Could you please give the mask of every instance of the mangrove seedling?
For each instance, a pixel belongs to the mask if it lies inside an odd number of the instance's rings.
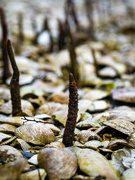
[[[65,25],[60,21],[62,20],[58,20],[58,28],[59,32],[58,41],[58,49],[61,50],[66,46],[65,37],[66,39]]]
[[[22,44],[24,40],[23,26],[23,16],[20,12],[18,15],[18,24],[19,38],[19,43]]]
[[[11,98],[12,104],[12,116],[16,116],[17,114],[22,112],[21,109],[21,100],[20,93],[19,78],[19,74],[20,74],[15,60],[13,51],[12,46],[10,40],[8,40],[7,43],[7,49],[9,57],[13,71],[12,80],[11,78],[10,87]]]
[[[9,67],[9,63],[7,51],[7,45],[6,47],[8,35],[8,31],[6,19],[4,11],[2,7],[0,7],[0,15],[2,30],[2,43],[1,41],[2,52],[3,68],[3,73],[2,78],[4,83],[5,82],[7,78],[11,75],[10,72]]]
[[[74,136],[74,132],[76,125],[77,116],[78,110],[78,95],[76,83],[74,79],[74,77],[72,73],[70,73],[69,76],[69,98],[68,111],[68,115],[66,124],[64,133],[63,138],[63,142],[66,147],[72,146],[73,144]]]
[[[71,17],[76,27],[76,30],[79,31],[80,29],[79,22],[77,16],[75,5],[73,0],[66,0],[65,5],[65,15],[66,19],[69,19],[69,15]]]
[[[89,35],[91,39],[94,39],[94,29],[93,14],[92,1],[90,0],[85,0],[85,5],[86,13],[89,23],[88,27],[89,25],[88,29]]]
[[[68,49],[70,57],[70,70],[72,74],[73,74],[77,85],[79,85],[79,77],[78,66],[77,59],[76,55],[74,42],[73,39],[71,32],[70,27],[68,23],[68,20],[67,23],[68,30],[69,44],[69,48]]]
[[[95,71],[97,77],[99,77],[99,67],[97,63],[97,60],[95,54],[95,50],[93,49],[91,49],[92,54],[94,63]]]

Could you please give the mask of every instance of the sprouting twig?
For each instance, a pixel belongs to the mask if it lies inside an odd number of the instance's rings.
[[[49,26],[48,18],[46,17],[44,21],[42,31],[40,32],[46,31],[44,30],[48,31],[50,38],[50,43],[49,52],[53,52],[54,43],[53,40],[52,33]]]
[[[92,1],[90,0],[85,0],[85,4],[86,14],[89,22],[89,26],[88,31],[91,39],[94,39],[94,28],[93,15]]]
[[[18,22],[19,36],[19,43],[21,43],[22,44],[24,40],[23,26],[23,16],[20,12],[18,15]]]
[[[97,63],[97,60],[95,54],[95,50],[91,48],[91,50],[94,62],[95,72],[97,77],[99,77],[99,67]]]
[[[21,112],[21,99],[20,94],[19,79],[19,71],[15,60],[14,55],[11,44],[10,40],[8,40],[7,44],[7,48],[9,57],[13,70],[13,74],[10,85],[11,98],[12,102],[12,115],[14,116]]]
[[[9,63],[7,52],[6,44],[7,42],[8,34],[8,30],[6,20],[4,11],[2,7],[0,7],[0,16],[2,28],[2,52],[3,68],[3,73],[2,78],[4,83],[9,76],[10,76]]]
[[[71,73],[73,74],[77,85],[79,85],[79,77],[78,66],[77,59],[76,55],[74,42],[73,39],[71,32],[70,27],[68,23],[68,22],[67,20],[68,34],[70,40],[68,41],[70,41],[68,51],[69,49],[70,61],[70,65]]]
[[[80,28],[78,20],[76,11],[74,2],[72,1],[74,0],[66,0],[65,5],[65,13],[66,19],[70,18],[68,17],[71,16],[74,23],[75,23],[77,31],[78,30],[80,30]]]
[[[74,132],[76,125],[77,116],[78,110],[78,98],[77,87],[72,73],[70,73],[69,78],[69,98],[68,111],[68,115],[65,129],[63,137],[63,142],[66,147],[72,146],[73,144],[74,136]]]
[[[63,25],[61,21],[62,20],[58,20],[58,27],[59,31],[58,42],[58,46],[59,50],[62,50],[65,46],[66,45],[65,40],[66,36],[64,23]]]

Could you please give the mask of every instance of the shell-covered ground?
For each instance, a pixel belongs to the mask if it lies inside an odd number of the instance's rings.
[[[8,29],[8,39],[10,39],[15,52],[15,58],[20,74],[19,82],[20,86],[21,106],[21,112],[13,117],[13,108],[12,99],[10,91],[10,84],[12,76],[14,72],[10,63],[9,66],[10,75],[3,83],[3,54],[0,50],[0,155],[0,180],[60,180],[64,179],[83,180],[135,180],[135,35],[134,12],[135,8],[132,0],[127,1],[121,0],[116,1],[112,0],[94,1],[86,1],[93,3],[89,6],[80,0],[73,1],[76,9],[79,26],[75,22],[73,16],[69,13],[69,19],[71,32],[73,39],[69,36],[64,37],[63,32],[66,25],[64,24],[65,16],[65,1],[46,0],[44,1],[31,0],[27,1],[7,0],[0,3],[5,12]],[[69,111],[68,105],[69,100],[73,102],[69,97],[72,97],[69,91],[69,72],[78,72],[76,80],[78,85],[78,110],[74,135],[73,145],[66,148],[63,142],[63,136]],[[74,64],[71,53],[76,55]],[[3,38],[1,24],[1,43]],[[92,12],[88,15],[90,6]],[[16,95],[13,100],[17,103]],[[92,18],[91,24],[88,22]],[[76,109],[71,112],[76,113]],[[48,17],[48,21],[44,18]]]

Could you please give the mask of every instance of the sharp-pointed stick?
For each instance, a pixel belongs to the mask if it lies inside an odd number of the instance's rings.
[[[9,62],[7,52],[7,44],[6,46],[7,42],[8,34],[8,30],[7,26],[6,19],[4,11],[2,7],[0,7],[0,15],[2,30],[2,44],[1,42],[2,46],[2,52],[3,68],[3,73],[2,78],[4,83],[5,83],[7,78],[11,75],[9,68]]]
[[[75,81],[72,73],[70,73],[69,76],[69,98],[68,111],[68,115],[66,124],[64,133],[63,138],[63,142],[66,147],[72,146],[73,144],[74,136],[74,132],[76,125],[77,116],[78,110],[78,95],[76,83]]]
[[[20,74],[15,60],[13,51],[10,40],[8,40],[7,43],[7,49],[10,61],[13,69],[13,73],[12,78],[10,84],[11,102],[12,100],[12,116],[16,116],[17,114],[22,112],[21,109],[21,100],[20,93],[19,78],[19,74]]]

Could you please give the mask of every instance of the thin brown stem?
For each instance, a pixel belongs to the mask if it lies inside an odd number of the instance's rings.
[[[94,62],[95,72],[97,77],[99,77],[99,67],[97,63],[97,60],[95,54],[95,50],[93,49],[91,49],[92,54]]]
[[[70,28],[69,23],[68,25],[68,20],[67,22],[68,33],[69,41],[69,49],[68,47],[70,58],[70,69],[72,74],[73,74],[77,85],[79,85],[79,74],[78,69],[77,56],[76,55],[74,42]]]
[[[22,112],[21,109],[21,100],[20,93],[19,78],[19,71],[15,60],[14,55],[11,44],[10,40],[8,40],[7,43],[7,48],[9,57],[13,70],[13,74],[10,85],[11,98],[12,102],[12,115],[15,116],[19,113]]]
[[[3,73],[2,78],[4,83],[9,76],[10,76],[9,63],[7,52],[6,44],[7,42],[8,34],[8,30],[7,26],[6,19],[4,11],[2,7],[0,7],[0,16],[2,28],[2,44],[1,42],[2,46],[2,52],[3,68]]]
[[[76,125],[77,116],[78,110],[78,96],[76,83],[75,81],[72,73],[70,73],[69,76],[69,98],[68,111],[68,115],[65,129],[63,137],[63,142],[66,147],[72,146],[73,144],[74,136],[74,132]]]

